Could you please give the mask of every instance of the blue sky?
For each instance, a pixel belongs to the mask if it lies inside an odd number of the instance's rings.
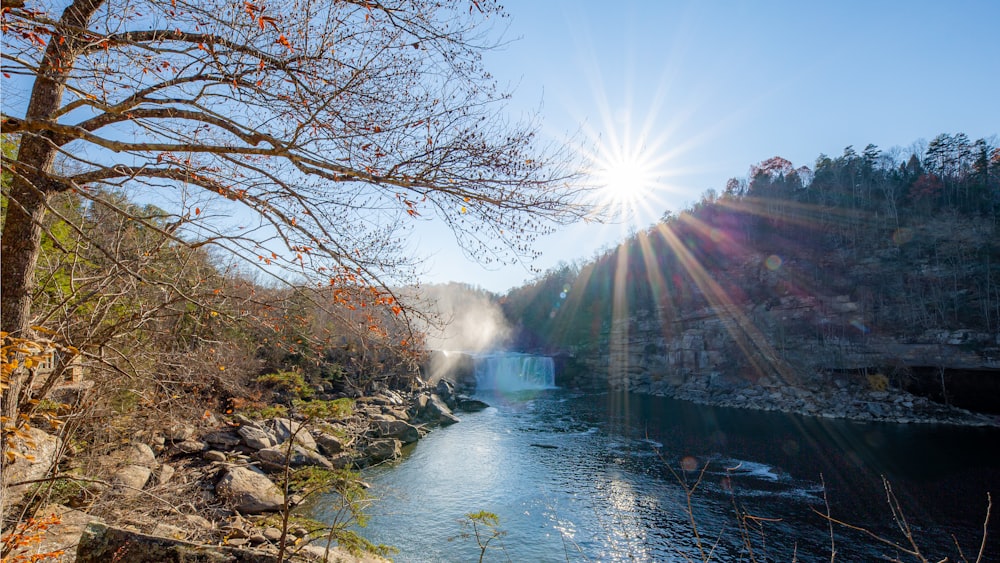
[[[1000,0],[932,2],[928,1],[677,1],[505,0],[510,18],[500,22],[510,43],[486,56],[486,64],[500,82],[514,89],[510,112],[516,117],[538,110],[546,138],[559,139],[574,133],[606,145],[643,149],[655,176],[632,223],[647,226],[667,210],[681,210],[710,188],[721,191],[729,177],[744,177],[750,165],[777,155],[810,167],[819,153],[837,155],[850,144],[860,151],[868,142],[887,149],[933,138],[936,134],[964,132],[972,139],[1000,134]],[[462,256],[441,232],[419,230],[419,252],[428,254],[426,282],[462,281],[502,292],[535,276],[522,265],[487,270]],[[598,225],[575,225],[538,241],[543,255],[534,265],[542,269],[586,257],[626,236],[628,224]]]

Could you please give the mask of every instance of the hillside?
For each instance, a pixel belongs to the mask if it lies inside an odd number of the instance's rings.
[[[566,355],[580,377],[575,382],[721,402],[749,394],[765,398],[751,405],[770,407],[766,398],[777,391],[781,409],[820,412],[831,391],[855,386],[883,401],[904,390],[940,403],[993,413],[1000,412],[1000,244],[996,238],[1000,215],[1000,152],[993,141],[943,134],[935,138],[921,153],[885,152],[870,144],[860,155],[850,146],[837,158],[820,155],[812,169],[775,157],[752,167],[747,179],[731,179],[722,195],[710,192],[689,209],[636,233],[618,246],[586,263],[555,270],[507,295],[502,305],[517,327],[515,342],[518,348]],[[873,419],[883,418],[880,406],[869,409]]]

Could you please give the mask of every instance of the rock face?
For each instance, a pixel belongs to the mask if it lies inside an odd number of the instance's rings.
[[[76,563],[105,563],[113,561],[119,563],[180,562],[189,563],[277,563],[275,556],[249,550],[229,547],[205,546],[179,540],[149,535],[111,527],[98,523],[90,523],[83,532],[76,554]]]
[[[258,513],[279,510],[283,505],[283,496],[275,484],[264,474],[254,469],[243,467],[230,467],[216,486],[217,493],[230,502],[237,511],[244,513]]]

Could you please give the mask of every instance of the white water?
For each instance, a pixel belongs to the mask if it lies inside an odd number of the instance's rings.
[[[495,390],[504,392],[555,388],[554,365],[553,359],[549,357],[510,353],[501,353],[475,357],[475,374],[478,391]]]

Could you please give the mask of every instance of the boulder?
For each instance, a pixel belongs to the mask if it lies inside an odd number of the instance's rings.
[[[152,469],[156,469],[159,465],[155,458],[155,455],[151,447],[143,443],[130,443],[124,450],[124,458],[127,464],[136,465]]]
[[[33,427],[26,431],[29,437],[26,441],[19,438],[14,438],[16,451],[34,459],[18,456],[12,463],[5,460],[2,474],[3,481],[0,485],[5,486],[10,483],[15,483],[43,478],[54,465],[63,441],[39,429]],[[32,485],[14,486],[3,491],[4,499],[3,504],[8,506],[17,502],[27,491]]]
[[[384,438],[395,438],[399,440],[404,444],[416,442],[420,439],[420,434],[417,428],[401,420],[377,420],[373,422],[373,432],[377,437]]]
[[[217,494],[231,503],[236,510],[242,513],[257,513],[280,510],[283,505],[283,495],[276,485],[265,475],[261,472],[252,468],[242,467],[230,467],[216,486]]]
[[[215,431],[204,435],[202,438],[207,444],[223,449],[233,449],[241,443],[241,438],[236,433],[229,431]]]
[[[431,423],[447,425],[459,422],[459,418],[455,417],[449,407],[435,394],[431,394],[428,398],[425,406],[421,412],[421,417]]]
[[[274,434],[257,426],[243,425],[236,431],[242,439],[244,444],[253,449],[258,450],[277,445],[278,441]]]
[[[347,441],[331,434],[320,432],[315,438],[319,451],[327,456],[332,456],[346,450],[349,444]]]
[[[331,462],[317,451],[305,447],[300,444],[294,444],[288,462],[291,467],[317,466],[329,469],[333,468]],[[254,454],[254,458],[259,460],[269,469],[280,469],[284,467],[288,455],[287,444],[283,444],[260,450]]]
[[[397,439],[386,439],[376,440],[368,444],[362,451],[362,453],[368,465],[375,464],[380,462],[397,458],[401,456],[401,442]]]
[[[457,409],[466,412],[477,412],[485,409],[489,407],[489,405],[482,401],[465,397],[461,397],[457,399]]]
[[[449,379],[440,379],[435,388],[435,393],[448,407],[452,409],[456,408],[454,384]]]
[[[76,549],[84,530],[90,522],[101,522],[100,518],[57,504],[52,504],[40,510],[37,515],[38,519],[57,515],[60,523],[49,526],[41,536],[40,542],[31,547],[31,551],[21,555],[31,555],[49,553],[60,550],[72,554]],[[41,561],[51,561],[47,557]],[[21,561],[15,556],[13,560]]]
[[[295,441],[309,449],[316,450],[317,444],[309,432],[298,423],[286,418],[275,418],[272,422],[274,433],[279,444],[286,442],[293,434],[295,437]]]
[[[193,454],[201,452],[207,448],[207,443],[197,440],[185,440],[174,445],[171,452],[177,454]]]
[[[169,428],[164,431],[164,437],[168,440],[175,442],[180,442],[191,439],[194,435],[195,431],[194,427],[187,424],[180,423],[169,426]]]
[[[140,465],[128,464],[119,468],[112,480],[116,490],[123,495],[127,497],[133,497],[138,495],[141,490],[147,483],[152,475],[152,469]]]

